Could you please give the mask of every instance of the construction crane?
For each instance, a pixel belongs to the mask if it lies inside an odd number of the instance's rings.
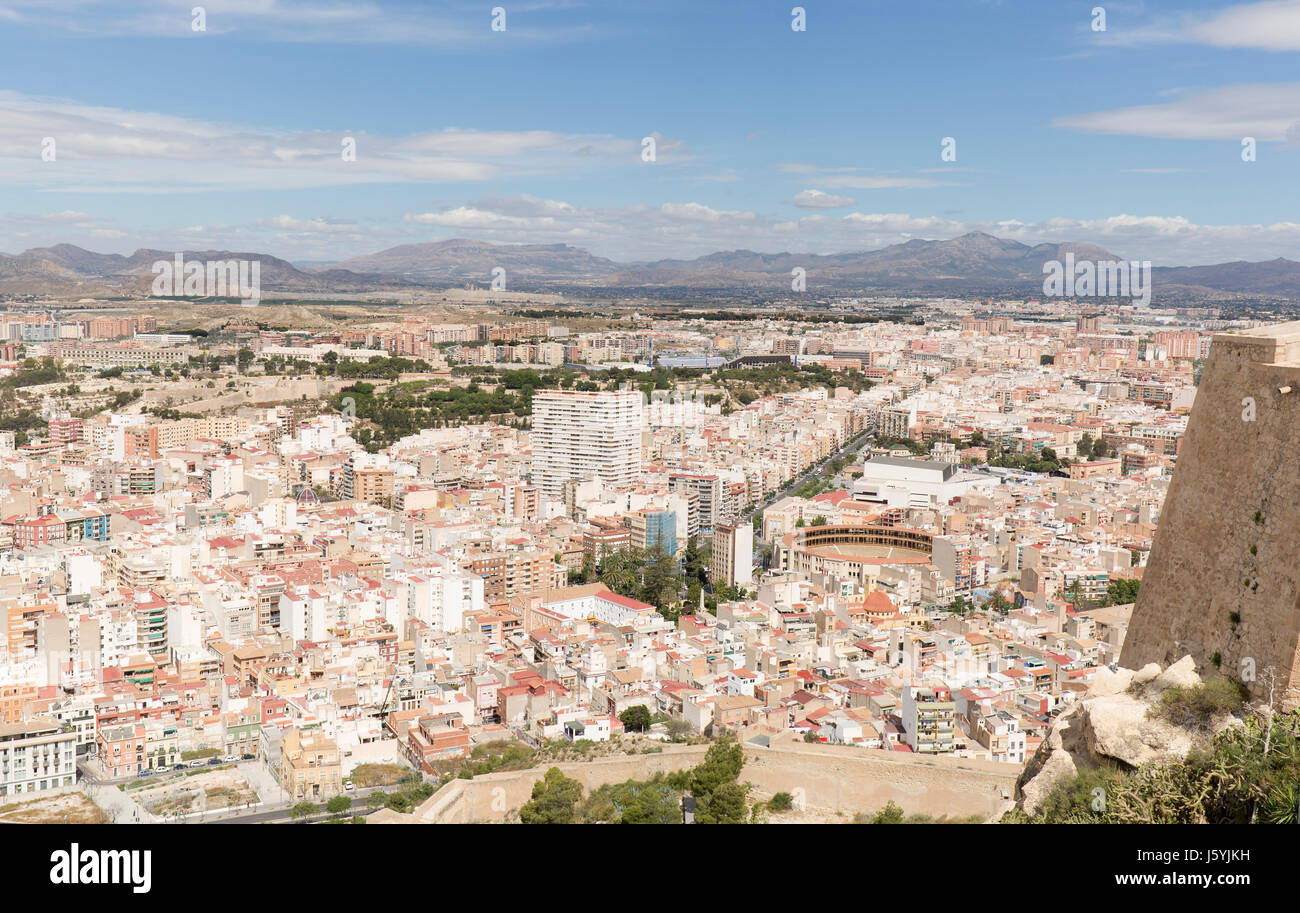
[[[387,707],[395,684],[405,687],[410,684],[410,676],[394,676],[390,681],[383,701],[379,710],[379,715],[381,722],[386,721],[386,716],[388,712]]]

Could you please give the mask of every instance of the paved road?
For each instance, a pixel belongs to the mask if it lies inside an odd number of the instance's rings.
[[[128,794],[113,785],[107,785],[86,783],[84,787],[88,795],[106,812],[113,823],[120,824],[135,824],[156,823],[160,820],[141,806]]]
[[[263,807],[251,810],[238,810],[233,814],[211,814],[206,817],[205,823],[220,824],[249,824],[298,822],[290,817],[293,804],[283,804],[272,807]],[[366,814],[373,810],[361,800],[376,791],[386,791],[394,787],[356,788],[343,794],[353,799],[353,814]],[[322,820],[330,816],[326,813],[309,820]]]
[[[856,456],[859,452],[869,446],[875,438],[874,432],[869,432],[861,438],[851,441],[844,447],[815,464],[786,485],[783,489],[767,497],[744,514],[743,519],[751,522],[754,515],[792,493],[837,460],[850,455]]]
[[[752,524],[753,517],[769,506],[786,497],[820,473],[828,466],[837,460],[850,455],[855,456],[873,443],[876,436],[874,431],[869,431],[860,438],[851,441],[844,447],[815,464],[789,483],[784,488],[768,497],[753,507],[742,516],[740,522]],[[757,543],[769,545],[756,530],[753,537]]]

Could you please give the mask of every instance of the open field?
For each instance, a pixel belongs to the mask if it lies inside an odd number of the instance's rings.
[[[109,816],[83,792],[67,792],[32,800],[0,805],[0,822],[54,824],[105,824],[109,822]]]
[[[231,766],[212,769],[200,769],[193,773],[179,773],[170,779],[133,789],[132,794],[136,801],[153,814],[163,817],[246,806],[258,802],[258,796],[237,767]]]

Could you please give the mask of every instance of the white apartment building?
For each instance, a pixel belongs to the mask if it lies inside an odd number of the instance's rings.
[[[204,493],[209,498],[221,498],[243,489],[243,462],[232,458],[213,458],[203,472]]]
[[[610,391],[588,392],[545,390],[534,395],[531,442],[533,453],[533,484],[540,488],[544,498],[562,500],[565,482],[598,478],[607,488],[635,485],[641,469],[641,433],[644,422],[640,392]]]
[[[43,718],[29,721],[10,724],[0,724],[0,797],[34,793],[74,785],[76,781],[76,748],[78,735],[72,728],[64,729],[57,719]]]
[[[724,583],[729,586],[748,587],[753,581],[753,530],[750,524],[733,525],[721,524],[714,529],[711,559],[714,584]]]
[[[401,629],[406,618],[417,619],[439,633],[457,633],[461,630],[464,616],[484,609],[484,582],[482,578],[469,573],[434,565],[421,567],[412,571],[398,571],[384,581],[395,596],[395,605],[402,611],[394,626]]]

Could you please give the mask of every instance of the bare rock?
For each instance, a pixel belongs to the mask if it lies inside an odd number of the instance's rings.
[[[1043,802],[1057,783],[1074,776],[1078,771],[1074,757],[1070,752],[1060,750],[1045,752],[1040,751],[1035,754],[1035,759],[1042,758],[1032,776],[1016,783],[1021,796],[1019,806],[1030,816],[1037,814]]]
[[[1131,670],[1120,668],[1113,671],[1107,667],[1103,667],[1097,672],[1087,694],[1088,697],[1113,695],[1126,691],[1132,683],[1135,672]]]
[[[1144,764],[1185,756],[1195,742],[1193,733],[1160,719],[1147,716],[1151,703],[1131,694],[1122,694],[1086,701],[1086,742],[1088,751],[1094,761],[1118,761],[1132,768],[1138,768]]]
[[[1133,685],[1144,685],[1156,679],[1161,673],[1161,669],[1158,663],[1153,662],[1147,664],[1141,669],[1134,673],[1132,680]]]
[[[1138,671],[1101,669],[1086,695],[1054,721],[1016,783],[1018,806],[1031,816],[1037,813],[1047,795],[1061,782],[1082,770],[1118,763],[1134,769],[1149,763],[1162,763],[1184,757],[1203,735],[1149,715],[1149,711],[1159,701],[1161,692],[1170,686],[1190,687],[1201,684],[1190,655],[1163,670],[1153,663]]]
[[[1190,653],[1170,666],[1166,670],[1153,680],[1150,687],[1152,691],[1159,693],[1170,687],[1194,687],[1201,684],[1201,677],[1196,673],[1195,663]]]

